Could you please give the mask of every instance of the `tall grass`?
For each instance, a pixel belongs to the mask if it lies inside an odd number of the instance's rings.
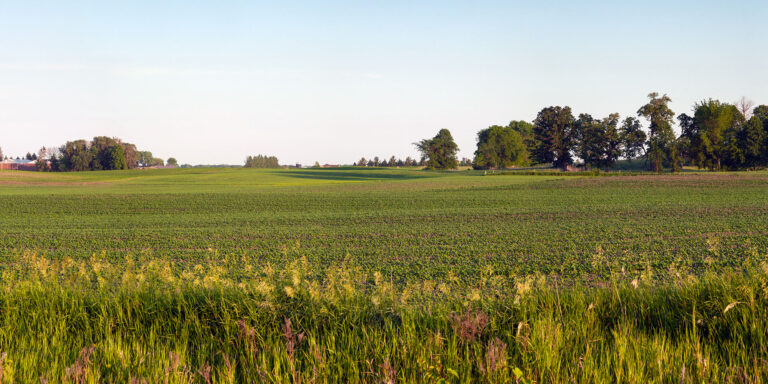
[[[693,276],[675,266],[665,275],[648,271],[627,272],[615,267],[610,279],[590,284],[562,281],[553,276],[499,276],[488,270],[471,286],[450,277],[443,281],[415,281],[398,285],[380,273],[364,273],[352,263],[333,266],[317,276],[301,256],[281,270],[249,261],[215,254],[197,264],[130,258],[116,262],[95,254],[90,260],[55,259],[28,252],[9,256],[0,266],[0,382],[132,382],[136,383],[341,382],[765,382],[768,377],[768,264],[745,263],[744,269],[711,271]]]

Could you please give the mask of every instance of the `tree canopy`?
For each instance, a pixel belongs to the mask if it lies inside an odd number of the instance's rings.
[[[645,143],[647,139],[647,135],[643,130],[639,120],[631,116],[626,118],[625,118],[619,131],[619,135],[621,143],[622,155],[627,159],[633,159],[644,153],[645,149]]]
[[[575,120],[572,114],[570,107],[553,106],[542,109],[538,114],[533,124],[533,135],[536,145],[532,153],[532,159],[538,163],[551,163],[556,167],[562,167],[574,163],[570,152],[574,149],[573,134]]]
[[[119,170],[136,168],[141,165],[138,160],[139,154],[135,145],[124,142],[120,139],[103,136],[95,136],[92,141],[82,140],[69,141],[58,148],[41,148],[38,155],[33,157],[37,158],[37,169],[43,171],[77,171],[100,170]]]
[[[677,152],[675,148],[675,136],[672,126],[672,120],[675,114],[667,105],[672,101],[666,94],[660,97],[656,92],[648,94],[649,102],[641,107],[637,112],[638,116],[646,118],[649,122],[648,156],[652,169],[657,172],[661,171],[665,163],[675,167],[677,163]]]
[[[426,166],[431,169],[454,169],[458,167],[458,160],[456,155],[458,151],[458,147],[448,129],[441,129],[436,136],[430,139],[424,139],[419,142],[414,144],[426,160]]]
[[[527,161],[526,149],[521,134],[509,126],[505,127],[495,125],[486,129],[479,131],[477,135],[477,148],[474,162],[477,167],[486,168],[503,168],[515,165],[525,165]]]
[[[585,114],[581,114],[575,123],[574,136],[576,140],[576,149],[579,157],[584,161],[584,165],[588,168],[593,167],[607,169],[614,164],[621,154],[621,141],[617,128],[619,120],[619,114],[612,114],[602,120],[594,119],[591,115]]]
[[[725,159],[734,160],[740,157],[736,146],[737,132],[744,120],[743,115],[734,105],[723,103],[718,100],[710,99],[697,103],[694,107],[693,125],[694,139],[691,144],[690,151],[698,166],[720,171]]]
[[[248,156],[245,162],[245,168],[279,168],[280,166],[277,157],[273,156],[259,155],[253,156]]]

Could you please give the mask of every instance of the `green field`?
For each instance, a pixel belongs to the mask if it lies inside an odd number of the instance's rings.
[[[531,176],[484,176],[473,172],[439,173],[410,170],[280,170],[268,171],[228,169],[224,170],[166,170],[69,174],[0,174],[0,227],[4,228],[0,249],[5,254],[29,250],[54,258],[70,257],[80,259],[103,253],[114,261],[135,254],[193,262],[215,252],[279,265],[285,261],[284,247],[298,247],[311,264],[322,267],[350,258],[369,271],[379,271],[400,280],[446,277],[449,272],[467,280],[488,266],[500,274],[554,273],[566,277],[605,273],[606,261],[616,262],[629,269],[664,268],[676,260],[697,269],[713,254],[707,250],[716,242],[719,256],[711,261],[719,265],[740,265],[745,254],[768,248],[768,173],[631,177],[567,178]]]
[[[752,172],[600,177],[489,175],[474,171],[432,172],[419,170],[341,168],[312,170],[189,169],[67,173],[0,172],[0,267],[3,289],[0,293],[0,369],[0,381],[140,382],[408,382],[531,381],[535,382],[764,381],[768,373],[768,278],[768,172]]]

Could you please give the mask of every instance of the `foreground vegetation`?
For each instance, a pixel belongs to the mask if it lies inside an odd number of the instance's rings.
[[[474,171],[440,173],[414,170],[350,169],[306,170],[179,169],[67,174],[0,172],[0,352],[1,382],[468,382],[764,382],[768,377],[768,247],[767,174],[763,172],[602,177],[509,174],[490,177]]]
[[[277,270],[244,258],[232,258],[212,253],[210,260],[193,265],[136,257],[117,265],[96,255],[89,260],[51,260],[30,253],[15,256],[3,271],[4,288],[0,292],[0,341],[4,382],[233,382],[603,382],[761,382],[768,379],[768,264],[752,265],[740,271],[721,271],[695,276],[673,263],[666,273],[613,271],[610,280],[598,287],[560,286],[558,278],[542,276],[510,277],[487,271],[472,285],[464,285],[455,280],[414,282],[399,289],[380,273],[366,274],[351,262],[328,268],[323,279],[313,278],[306,258],[295,258],[285,269]]]

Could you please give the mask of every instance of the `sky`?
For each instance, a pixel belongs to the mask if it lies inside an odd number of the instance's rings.
[[[241,164],[248,155],[276,155],[284,164],[351,163],[362,157],[418,156],[412,143],[435,135],[440,128],[450,129],[460,149],[459,157],[473,157],[477,131],[494,124],[505,125],[512,120],[533,120],[543,107],[568,104],[576,114],[635,116],[650,92],[667,93],[675,113],[690,113],[693,103],[709,97],[732,103],[744,95],[760,104],[768,104],[768,2],[762,1],[453,1],[379,1],[375,2],[315,1],[72,1],[0,0],[0,147],[6,155],[19,156],[71,140],[103,135],[118,137],[158,156],[192,164]]]

